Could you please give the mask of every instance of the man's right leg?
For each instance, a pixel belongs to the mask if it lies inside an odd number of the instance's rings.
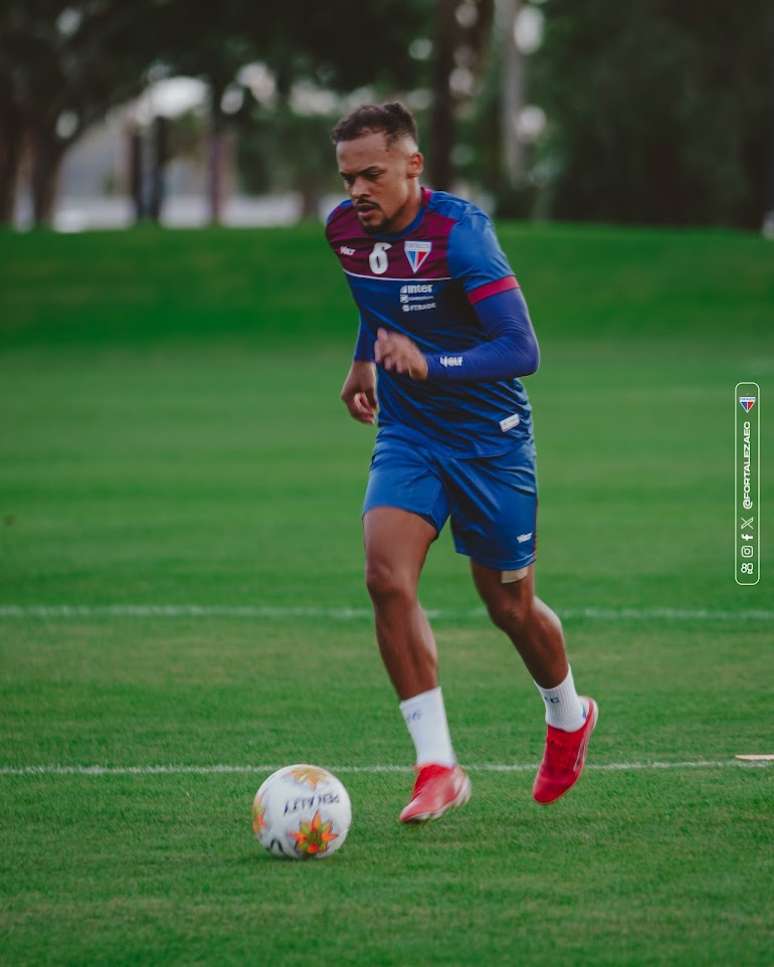
[[[405,700],[437,687],[437,649],[431,628],[417,598],[418,582],[430,545],[436,536],[436,529],[419,515],[393,507],[376,507],[366,513],[364,520],[364,538],[366,561],[366,583],[374,608],[376,631],[381,656],[399,698]]]
[[[379,506],[369,510],[364,516],[364,537],[366,557],[366,583],[373,603],[377,638],[383,661],[401,702],[400,707],[416,749],[417,778],[411,800],[401,814],[401,821],[413,822],[436,818],[451,808],[465,803],[470,796],[470,783],[465,773],[456,765],[437,673],[437,649],[431,628],[417,598],[418,582],[429,547],[436,535],[436,529],[421,516],[395,507]]]

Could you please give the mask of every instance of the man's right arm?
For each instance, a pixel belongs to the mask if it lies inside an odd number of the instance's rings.
[[[340,396],[352,417],[360,422],[371,424],[375,422],[377,406],[376,393],[376,377],[374,359],[374,338],[361,320],[352,364],[341,391]]]

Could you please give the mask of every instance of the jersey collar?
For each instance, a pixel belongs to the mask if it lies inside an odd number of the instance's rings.
[[[420,224],[426,212],[432,194],[432,190],[423,186],[421,189],[421,203],[417,214],[410,224],[398,233],[379,233],[369,236],[377,240],[394,242],[398,241],[412,233]]]

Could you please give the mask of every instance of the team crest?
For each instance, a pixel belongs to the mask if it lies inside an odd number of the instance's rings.
[[[755,404],[756,400],[756,396],[744,396],[739,398],[739,402],[743,409],[748,413],[750,412]]]
[[[428,241],[404,241],[404,250],[408,261],[412,269],[415,274],[426,260],[432,248],[432,242]]]

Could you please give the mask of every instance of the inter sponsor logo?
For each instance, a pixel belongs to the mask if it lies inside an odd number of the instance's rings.
[[[433,300],[433,285],[428,283],[415,283],[413,284],[405,284],[400,287],[399,294],[399,298],[403,312],[409,312],[427,310],[436,308],[436,304]]]

